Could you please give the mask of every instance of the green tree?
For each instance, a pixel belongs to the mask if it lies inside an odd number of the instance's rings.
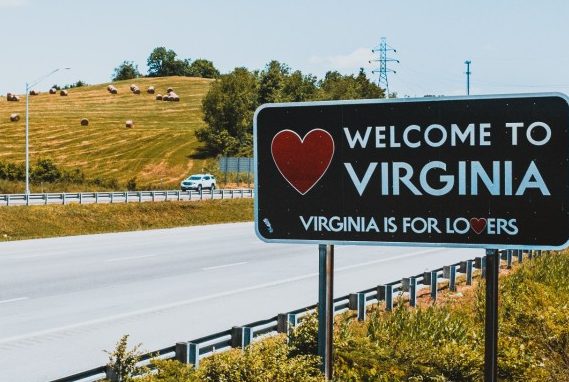
[[[148,72],[148,76],[153,77],[176,76],[186,76],[189,72],[190,61],[186,59],[178,59],[176,54],[173,50],[169,50],[164,47],[156,47],[151,53],[147,60]]]
[[[319,81],[320,93],[320,99],[331,100],[338,100],[342,99],[346,100],[353,99],[380,98],[385,98],[384,90],[374,83],[370,82],[362,68],[356,78],[354,75],[343,75],[336,71],[331,71],[327,72],[323,80]]]
[[[140,77],[141,75],[138,69],[138,67],[134,62],[125,60],[124,62],[114,69],[112,80],[113,81],[127,80]]]
[[[259,75],[258,104],[281,102],[294,102],[311,100],[317,97],[316,77],[309,75],[304,75],[299,71],[291,72],[290,68],[285,64],[272,60]]]
[[[317,99],[318,89],[316,84],[317,82],[316,77],[311,75],[303,75],[298,69],[286,77],[282,91],[283,97],[283,101],[290,102],[299,102],[313,100]]]
[[[283,90],[285,79],[288,75],[290,70],[287,65],[281,63],[275,60],[273,60],[267,64],[264,70],[260,72],[259,77],[258,104],[279,102],[283,101]]]
[[[241,154],[250,154],[252,146],[252,121],[254,111],[258,104],[258,83],[256,75],[245,68],[237,68],[232,72],[222,76],[212,86],[202,102],[202,107],[204,114],[204,120],[208,125],[196,131],[197,139],[206,144],[206,149],[212,154],[224,154],[228,155]]]
[[[205,59],[197,59],[192,62],[189,66],[187,75],[190,76],[206,78],[219,78],[220,74],[219,70],[215,68],[213,62]]]

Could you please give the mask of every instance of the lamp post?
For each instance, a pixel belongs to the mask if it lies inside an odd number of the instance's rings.
[[[43,76],[31,83],[26,82],[26,87],[25,91],[26,99],[26,113],[25,136],[25,165],[26,169],[25,190],[26,199],[28,198],[30,193],[29,184],[29,98],[30,94],[29,93],[31,89],[38,84],[43,80],[49,77],[60,70],[67,70],[71,69],[67,67],[65,68],[58,68]]]

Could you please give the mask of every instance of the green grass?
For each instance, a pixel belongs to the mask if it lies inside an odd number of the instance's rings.
[[[235,199],[233,200],[217,200],[194,202],[169,202],[118,204],[67,205],[6,207],[0,208],[0,241],[16,240],[77,235],[165,228],[234,222],[249,221],[253,219],[253,199]]]
[[[106,89],[107,84],[102,84],[70,89],[67,97],[45,93],[30,97],[30,155],[32,161],[41,157],[54,159],[58,166],[69,168],[80,167],[88,177],[116,178],[122,184],[132,177],[136,177],[139,184],[173,187],[187,174],[204,170],[209,162],[198,155],[199,144],[194,134],[195,130],[205,124],[202,119],[201,102],[213,80],[188,77],[166,77],[162,78],[144,78],[113,83],[120,93],[112,96]],[[7,102],[3,96],[0,101],[0,160],[24,162],[25,96],[18,102]],[[146,87],[153,85],[158,93],[164,94],[167,87],[172,87],[180,97],[180,102],[155,101],[155,95],[146,94]],[[129,87],[132,83],[137,84],[142,92],[139,96],[131,93]],[[20,122],[10,122],[9,115],[16,112],[21,116]],[[81,118],[88,118],[90,122],[88,127],[79,126]],[[132,129],[125,128],[125,120],[133,120],[135,125]],[[32,186],[32,192],[36,191],[37,186]]]

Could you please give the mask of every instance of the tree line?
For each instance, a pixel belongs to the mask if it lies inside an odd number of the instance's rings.
[[[385,98],[385,91],[376,84],[369,80],[362,67],[357,75],[343,75],[336,71],[328,71],[322,80],[310,74],[305,74],[298,70],[293,71],[290,67],[277,61],[270,61],[262,71],[251,71],[243,67],[235,68],[232,72],[222,75],[213,84],[202,102],[202,107],[206,126],[197,130],[196,135],[199,141],[205,144],[205,148],[210,155],[239,155],[248,156],[252,155],[252,132],[253,114],[257,107],[265,103],[328,100]]]
[[[211,61],[204,59],[197,59],[193,61],[189,59],[183,59],[178,57],[176,52],[170,49],[163,47],[156,47],[150,54],[147,60],[148,73],[147,77],[184,76],[211,78],[218,78],[220,73]],[[117,81],[138,78],[143,76],[139,70],[137,64],[132,61],[125,61],[115,68],[112,75],[112,80]]]

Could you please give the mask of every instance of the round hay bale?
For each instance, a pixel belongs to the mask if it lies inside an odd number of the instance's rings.
[[[20,97],[17,95],[12,95],[11,100],[11,101],[15,102],[19,102],[20,101]]]
[[[179,96],[175,93],[174,92],[170,92],[169,95],[169,99],[170,101],[179,102],[180,100]]]
[[[12,93],[8,92],[6,96],[7,101],[12,101],[12,97],[13,97]]]
[[[173,92],[173,88],[169,87],[167,89],[167,93],[169,93]]]
[[[131,84],[130,86],[130,90],[133,91],[134,91],[135,88],[138,88],[138,86],[134,84]]]
[[[16,122],[20,120],[20,115],[17,113],[12,113],[10,116],[10,121],[12,122]]]
[[[49,94],[55,94],[57,93],[57,89],[53,88],[52,88],[49,90]]]
[[[136,87],[132,89],[133,94],[141,94],[141,92],[139,88],[137,87]]]
[[[149,86],[147,89],[147,93],[150,94],[154,94],[155,92],[155,88],[153,86]]]
[[[118,94],[118,91],[116,87],[112,85],[108,85],[107,89],[109,93],[114,94]]]
[[[125,123],[125,127],[128,128],[133,128],[134,126],[134,122],[131,120],[127,120]]]
[[[32,96],[35,96],[40,94],[40,92],[39,91],[34,89],[35,90],[30,90],[29,94]]]
[[[82,118],[80,122],[81,126],[88,126],[89,124],[89,120],[86,118]]]
[[[163,98],[164,97],[160,94],[157,94],[155,98],[157,100],[162,100]]]
[[[169,95],[166,95],[162,97],[162,100],[165,101],[170,101],[170,99]]]
[[[61,90],[60,92],[60,96],[68,96],[68,91],[66,90]]]

